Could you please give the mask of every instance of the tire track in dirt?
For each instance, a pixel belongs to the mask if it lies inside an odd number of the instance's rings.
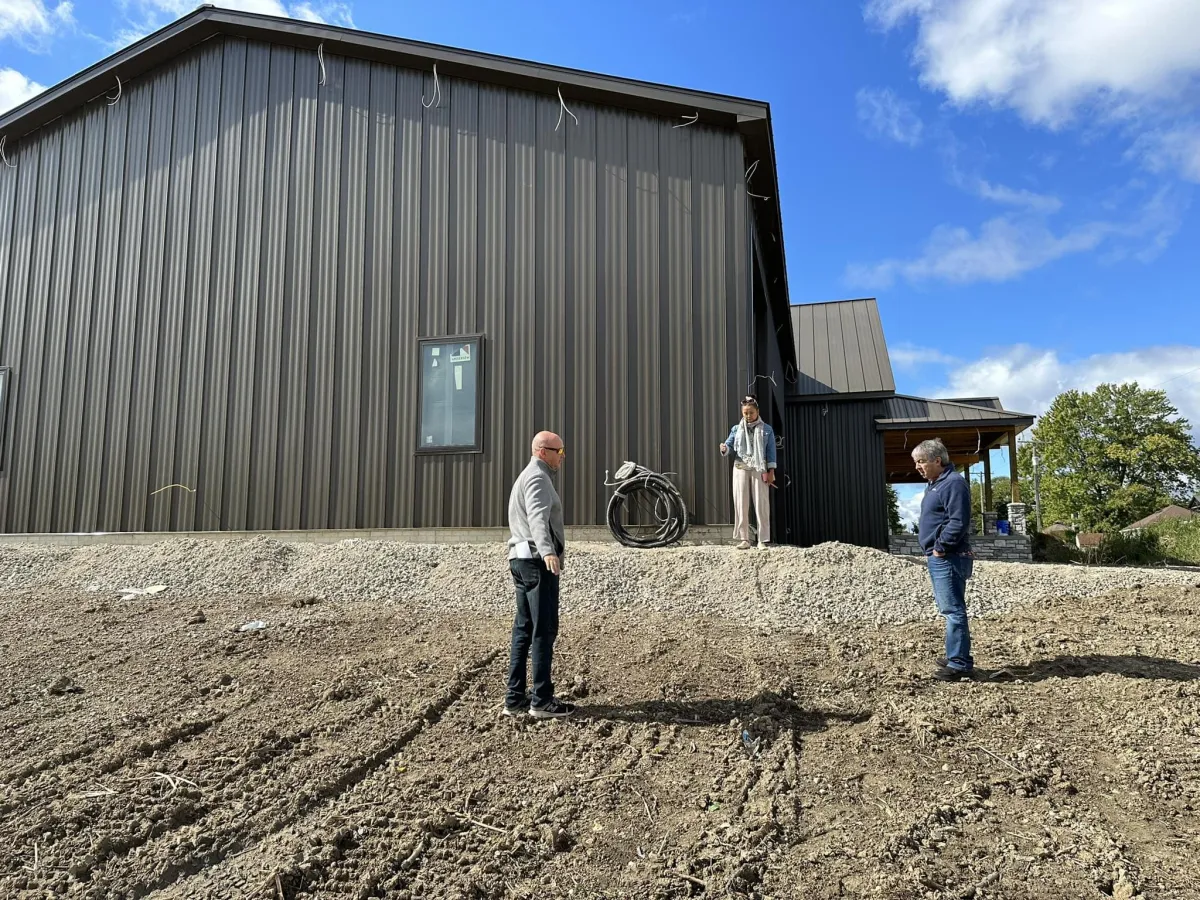
[[[303,896],[318,883],[323,891],[353,890],[354,869],[369,867],[407,842],[415,846],[415,838],[423,834],[416,818],[399,814],[397,810],[421,807],[422,786],[392,784],[393,774],[384,761],[346,790],[315,809],[299,812],[293,821],[285,822],[255,845],[185,882],[187,896],[223,896],[265,885],[278,874],[288,896]],[[425,722],[419,733],[410,737],[404,750],[421,740],[436,741],[441,727],[468,708],[463,702],[470,688],[499,657],[499,651],[489,654],[458,676],[463,681],[454,688],[455,701],[449,705],[427,704],[416,716],[417,723]]]
[[[576,782],[566,784],[569,796],[549,795],[531,807],[522,807],[503,794],[484,810],[493,793],[500,793],[499,779],[493,778],[486,785],[468,790],[462,800],[448,803],[445,818],[431,828],[429,820],[409,821],[400,833],[381,834],[358,847],[345,868],[365,870],[353,885],[342,886],[328,880],[304,886],[298,898],[341,893],[359,900],[390,896],[393,892],[410,887],[422,876],[448,883],[456,877],[468,879],[462,888],[468,893],[486,890],[485,881],[498,879],[502,870],[506,881],[532,876],[538,865],[538,849],[545,840],[539,830],[554,820],[554,826],[571,833],[588,803],[578,792],[609,782],[623,781],[645,756],[632,746],[636,728],[626,725],[609,741],[599,734],[598,725],[584,725],[582,730],[593,735],[594,739],[580,738],[579,743],[594,748],[598,738],[607,751],[601,761],[579,772],[574,757],[563,760],[563,767],[574,771],[565,774]],[[518,728],[552,729],[554,724],[517,724]],[[506,858],[503,867],[486,858],[488,853]],[[384,849],[384,862],[371,864],[378,857],[376,848]],[[527,782],[523,775],[515,776],[518,787]],[[355,867],[354,858],[362,858],[364,863]],[[576,728],[575,722],[561,727]],[[399,845],[401,851],[388,850]]]
[[[464,869],[496,868],[489,854],[508,856],[507,870],[528,854],[521,851],[541,842],[536,826],[554,812],[556,821],[574,821],[579,804],[551,796],[524,808],[515,799],[528,784],[519,773],[515,775],[517,791],[504,792],[514,784],[500,776],[472,786],[456,781],[452,785],[433,776],[406,783],[393,772],[381,768],[312,819],[298,822],[232,871],[207,873],[206,894],[197,883],[189,883],[189,896],[224,896],[231,890],[264,885],[270,889],[277,874],[288,898],[343,896],[369,899],[419,877],[429,864],[441,872],[446,854],[451,854],[448,877],[458,877]],[[477,768],[477,760],[510,749],[514,736],[535,730],[549,736],[559,727],[581,732],[575,742],[590,753],[600,743],[606,746],[603,760],[581,770],[576,756],[562,762],[571,769],[568,789],[577,792],[576,779],[634,767],[642,757],[627,746],[634,729],[626,728],[606,742],[593,724],[527,724],[500,718],[494,704],[458,704],[442,719],[437,729],[428,729],[407,749],[413,756],[408,769],[421,770],[418,748],[424,746],[436,755],[442,730],[478,735],[477,741],[441,763],[450,772],[469,772]]]
[[[255,849],[262,841],[336,800],[390,761],[430,726],[435,725],[500,653],[493,650],[458,673],[450,687],[444,693],[422,707],[397,736],[371,742],[368,751],[354,759],[334,754],[323,754],[316,748],[302,761],[286,767],[286,782],[305,785],[299,792],[280,792],[272,777],[279,766],[273,761],[256,774],[263,791],[247,791],[248,785],[230,782],[221,803],[211,803],[206,814],[192,822],[190,836],[171,847],[158,847],[136,859],[118,857],[96,876],[97,885],[107,890],[120,890],[134,899],[174,887],[227,860]],[[368,731],[361,739],[369,742],[371,731],[386,730],[392,723],[390,715],[371,720],[366,729],[348,728],[345,737],[354,738],[359,730]],[[332,778],[328,777],[330,756],[342,761],[344,771]],[[195,896],[195,891],[185,890],[185,896]],[[244,803],[247,796],[255,798],[251,803]]]
[[[37,821],[20,834],[27,842],[39,837],[42,849],[71,862],[69,867],[83,879],[96,867],[209,815],[215,807],[202,802],[202,792],[231,794],[231,786],[258,769],[281,761],[286,754],[301,747],[306,739],[342,732],[379,708],[382,702],[374,697],[341,721],[323,726],[316,725],[282,736],[272,729],[255,737],[247,751],[244,740],[195,754],[205,759],[235,763],[216,779],[197,786],[188,777],[187,760],[156,759],[156,766],[163,775],[144,775],[117,784],[122,790],[112,790],[113,780],[95,772],[74,782],[94,789],[81,794],[61,792],[26,811],[37,814]],[[118,750],[100,768],[112,772],[168,749],[182,749],[193,738],[203,733],[216,740],[210,729],[176,728],[160,739],[134,744],[132,755]],[[242,725],[236,714],[253,710],[258,701],[249,701],[213,717],[216,723],[227,724],[236,738]],[[137,781],[148,781],[170,787],[169,804],[161,792],[134,790]],[[182,773],[181,780],[173,782],[161,776]],[[103,829],[98,840],[92,841],[92,832]],[[54,804],[47,812],[40,809],[47,802]],[[0,856],[0,872],[6,862]],[[13,853],[21,848],[14,842]]]
[[[11,734],[5,734],[0,746],[10,758],[43,756],[38,761],[4,773],[0,773],[0,786],[7,785],[18,786],[34,775],[85,759],[115,742],[121,734],[144,731],[147,725],[179,715],[197,702],[197,698],[176,699],[170,703],[134,717],[126,717],[119,721],[106,723],[100,727],[100,733],[66,750],[57,750],[58,736],[63,730],[72,731],[72,719],[62,716],[53,717],[57,726],[48,734],[39,735],[49,750],[32,747],[15,748],[10,742]],[[44,724],[45,715],[24,724]],[[77,730],[95,729],[94,723],[87,722]],[[226,713],[217,713],[213,724],[222,721]],[[80,710],[72,710],[82,718],[85,713]]]
[[[123,790],[111,788],[113,774],[169,751],[174,751],[203,736],[234,714],[254,706],[253,701],[212,715],[167,727],[158,737],[119,746],[86,772],[71,772],[72,778],[53,781],[50,796],[38,796],[46,788],[41,779],[30,783],[32,789],[7,800],[0,809],[4,818],[0,822],[14,839],[0,854],[0,872],[13,867],[22,849],[36,841],[43,855],[70,860],[69,868],[84,876],[98,861],[134,849],[156,835],[187,823],[196,817],[195,802],[185,794],[164,810],[160,793],[137,791],[135,782],[170,784],[172,797],[187,780],[175,782],[161,769],[179,770],[161,758],[156,763],[160,774],[132,775],[116,782]],[[90,830],[112,820],[118,810],[124,812],[119,821],[137,823],[133,832],[106,835],[93,845]]]

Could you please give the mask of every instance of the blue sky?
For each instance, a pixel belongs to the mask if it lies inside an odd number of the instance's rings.
[[[1008,407],[1038,414],[1061,389],[1127,379],[1163,387],[1195,425],[1200,426],[1200,49],[1200,4],[1193,0],[816,0],[803,2],[633,2],[585,3],[367,0],[223,0],[220,4],[660,82],[767,100],[772,104],[792,302],[878,296],[901,391],[937,395],[998,394]],[[194,8],[189,0],[0,0],[0,108],[7,108]]]

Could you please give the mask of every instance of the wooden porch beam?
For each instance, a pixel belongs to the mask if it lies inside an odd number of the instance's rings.
[[[992,490],[992,477],[990,457],[990,451],[983,454],[984,476],[984,499],[985,509],[990,512],[994,509]]]
[[[1015,428],[1009,431],[1008,440],[1010,463],[1011,503],[1021,503],[1021,495],[1018,475],[1017,442],[1017,431]]]

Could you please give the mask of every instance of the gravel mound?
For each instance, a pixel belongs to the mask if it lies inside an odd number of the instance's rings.
[[[192,599],[214,594],[310,596],[332,601],[385,603],[451,611],[507,612],[511,606],[511,584],[503,545],[440,545],[352,540],[331,544],[287,543],[263,536],[247,540],[172,539],[146,546],[94,545],[83,548],[0,547],[0,588],[110,593],[162,584],[169,590],[159,598]],[[924,562],[855,546],[831,543],[809,548],[778,547],[767,553],[720,547],[690,547],[634,551],[607,544],[572,544],[563,581],[563,602],[565,610],[648,609],[688,616],[713,616],[778,628],[807,628],[822,623],[861,621],[896,623],[928,618],[936,614]],[[1165,570],[1112,569],[980,562],[967,592],[973,615],[994,614],[1056,598],[1088,597],[1144,585],[1193,585],[1200,580],[1195,573]]]

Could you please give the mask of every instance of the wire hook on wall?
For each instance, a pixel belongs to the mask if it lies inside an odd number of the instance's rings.
[[[317,50],[317,55],[319,66],[319,85],[325,85],[326,81],[326,70],[323,52],[323,43],[319,43]]]
[[[6,167],[15,169],[17,166],[9,161],[5,151],[5,147],[7,136],[0,136],[0,159]]]
[[[110,97],[108,94],[105,95],[107,100],[107,106],[114,106],[121,98],[123,94],[123,87],[119,75],[116,76],[117,87],[115,95]]]
[[[579,121],[573,112],[565,104],[560,85],[557,89],[557,94],[560,101],[560,111],[555,130],[557,132],[561,126],[564,118],[564,112],[572,118],[578,127]]]
[[[683,123],[672,126],[673,129],[684,128],[694,124],[699,120],[699,113],[698,111],[691,116],[682,116],[680,117],[686,120]]]
[[[428,103],[425,102],[424,95],[422,95],[422,106],[426,109],[432,108],[435,104],[440,107],[442,95],[440,85],[440,81],[437,68],[437,63],[435,62],[433,67],[434,89],[433,95]]]
[[[745,185],[748,196],[754,197],[765,201],[769,201],[771,197],[753,193],[749,188],[750,182],[760,163],[760,160],[755,160],[747,169],[744,176]]]

